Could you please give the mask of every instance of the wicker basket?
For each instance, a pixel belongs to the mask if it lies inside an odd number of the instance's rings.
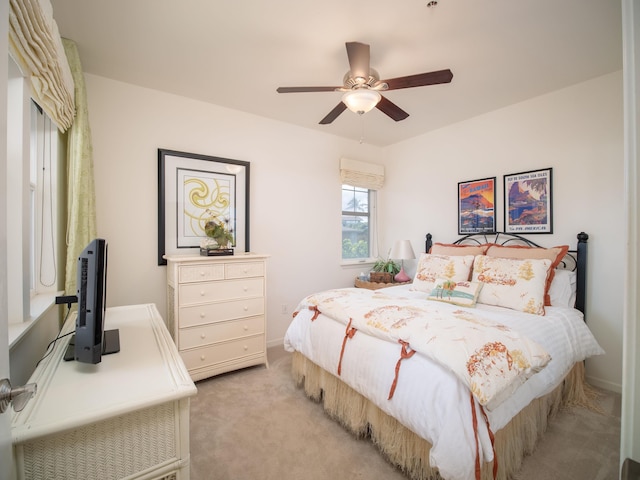
[[[408,283],[412,283],[412,281],[399,283],[400,282],[387,283],[373,282],[360,280],[360,279],[356,277],[354,284],[355,287],[360,288],[364,288],[368,289],[373,290],[400,285],[403,285]]]
[[[392,283],[393,281],[393,274],[386,272],[370,272],[370,281],[376,283]]]

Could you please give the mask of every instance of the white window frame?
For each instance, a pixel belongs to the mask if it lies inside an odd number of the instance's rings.
[[[7,214],[7,244],[7,256],[9,344],[13,345],[22,334],[54,304],[55,295],[60,294],[58,290],[59,265],[55,267],[56,282],[46,282],[40,271],[42,265],[50,265],[58,260],[58,237],[57,213],[58,205],[57,172],[59,151],[57,126],[49,121],[44,129],[49,138],[43,144],[52,155],[50,159],[41,155],[38,163],[38,141],[32,141],[33,116],[31,112],[32,104],[29,83],[11,57],[8,56],[7,110],[7,197],[11,199]],[[49,249],[49,259],[40,257],[40,252],[44,251],[38,233],[43,225],[50,226],[56,246]],[[42,181],[42,165],[50,164],[51,181]],[[49,196],[53,203],[45,205],[50,214],[42,216],[42,199]],[[34,159],[35,177],[32,179],[32,154]]]
[[[377,214],[377,190],[368,189],[369,215],[368,213],[369,223],[369,257],[365,258],[360,258],[346,259],[342,257],[342,217],[344,213],[341,200],[341,212],[340,216],[341,222],[340,249],[341,263],[343,266],[362,265],[366,265],[375,263],[378,253],[378,246],[377,233],[378,229]],[[341,184],[340,194],[342,200],[342,192],[345,185],[352,187],[352,185],[345,184]]]

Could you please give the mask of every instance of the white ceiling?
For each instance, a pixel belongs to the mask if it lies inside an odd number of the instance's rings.
[[[61,35],[76,41],[85,72],[195,99],[356,140],[382,147],[486,112],[622,69],[621,0],[440,0],[434,8],[427,7],[427,0],[271,0],[51,0]],[[371,65],[384,79],[450,68],[454,76],[451,83],[385,92],[385,96],[410,114],[406,120],[395,122],[376,109],[360,117],[347,110],[330,125],[318,125],[319,121],[340,102],[341,92],[277,94],[278,86],[338,86],[349,67],[344,42],[360,41],[371,45]]]

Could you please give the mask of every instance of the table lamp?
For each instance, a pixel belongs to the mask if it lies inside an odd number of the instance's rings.
[[[411,279],[404,271],[404,267],[403,263],[405,259],[415,259],[415,254],[412,248],[411,244],[409,240],[399,240],[401,241],[396,241],[391,251],[389,256],[393,259],[397,259],[401,261],[401,268],[399,273],[394,277],[396,282],[402,283],[410,281]]]

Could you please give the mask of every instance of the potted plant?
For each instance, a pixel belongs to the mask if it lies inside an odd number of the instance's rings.
[[[385,260],[386,259],[379,258],[374,265],[370,274],[370,279],[372,282],[385,283],[392,283],[394,277],[400,270],[400,266],[394,261],[389,258]]]
[[[201,254],[203,250],[208,254],[220,253],[221,254],[231,254],[232,251],[229,247],[231,243],[232,246],[234,238],[232,230],[228,226],[228,220],[226,219],[221,220],[211,212],[207,210],[210,216],[206,220],[203,228],[207,238],[201,242]]]
[[[228,244],[233,242],[233,237],[232,233],[228,230],[226,226],[226,222],[217,221],[217,220],[213,218],[206,222],[205,227],[205,232],[208,237],[214,239],[220,248],[227,248]]]

